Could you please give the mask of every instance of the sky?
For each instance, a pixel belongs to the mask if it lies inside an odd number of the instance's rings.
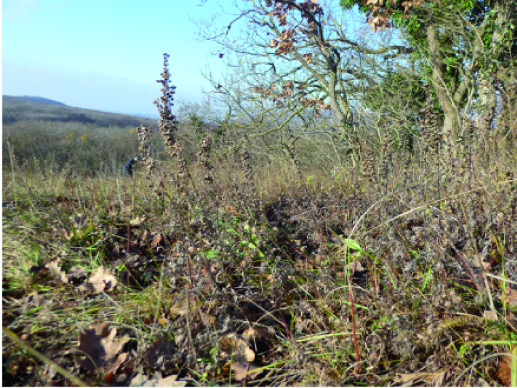
[[[59,101],[71,106],[118,113],[139,114],[154,117],[158,114],[152,102],[160,96],[160,85],[156,82],[163,68],[163,53],[170,53],[169,68],[172,78],[172,84],[176,86],[176,109],[179,102],[203,102],[202,89],[210,90],[210,85],[200,73],[208,65],[213,74],[224,72],[224,63],[214,54],[210,53],[218,48],[208,42],[202,42],[196,39],[197,26],[191,21],[206,19],[221,10],[219,3],[224,4],[227,0],[2,0],[2,94],[39,96]]]

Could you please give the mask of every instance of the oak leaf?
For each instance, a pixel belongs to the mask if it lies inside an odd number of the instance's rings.
[[[85,330],[79,334],[79,345],[77,349],[87,356],[81,362],[81,366],[86,369],[91,370],[98,368],[108,369],[112,372],[115,365],[119,366],[127,357],[117,358],[117,356],[129,339],[125,338],[121,340],[115,341],[117,331],[116,327],[109,330],[109,322],[105,322],[98,324],[92,324],[89,329]]]
[[[110,269],[105,269],[104,267],[100,267],[94,271],[89,279],[85,285],[82,285],[77,289],[81,292],[87,292],[92,291],[96,293],[111,291],[115,288],[117,282]]]

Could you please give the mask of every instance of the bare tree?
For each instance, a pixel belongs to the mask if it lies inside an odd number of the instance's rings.
[[[358,140],[354,137],[354,98],[368,86],[386,57],[409,53],[410,49],[401,45],[389,45],[381,46],[377,43],[361,41],[360,34],[349,22],[354,14],[344,15],[340,7],[334,8],[331,1],[320,4],[316,1],[273,0],[256,0],[233,5],[235,12],[229,22],[224,22],[221,30],[215,26],[214,19],[207,22],[198,22],[201,38],[218,43],[220,48],[218,55],[222,58],[229,54],[228,65],[234,74],[231,86],[214,81],[214,86],[220,92],[225,93],[238,82],[247,87],[244,93],[250,101],[257,98],[269,102],[264,104],[264,109],[283,108],[287,118],[299,117],[304,108],[311,108],[316,115],[322,115],[326,109],[334,114],[340,134],[352,145]],[[236,32],[238,22],[242,23],[241,28]],[[287,111],[297,113],[289,115]]]

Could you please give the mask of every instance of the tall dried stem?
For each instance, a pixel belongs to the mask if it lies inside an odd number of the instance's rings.
[[[161,74],[162,78],[156,81],[162,85],[161,91],[163,96],[154,101],[160,115],[160,120],[158,120],[158,124],[165,146],[169,153],[177,162],[177,183],[179,192],[185,193],[186,189],[185,184],[186,178],[190,176],[185,161],[181,154],[181,146],[178,140],[177,133],[178,132],[176,116],[172,114],[171,110],[173,103],[175,91],[176,87],[170,84],[171,75],[168,68],[168,54],[163,54],[164,60],[164,68]]]

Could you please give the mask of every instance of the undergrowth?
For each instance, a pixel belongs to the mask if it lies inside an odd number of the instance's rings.
[[[6,143],[9,162],[3,173],[3,385],[71,385],[70,375],[89,385],[135,385],[150,380],[180,385],[322,386],[327,385],[497,385],[509,381],[517,331],[517,193],[515,147],[508,139],[459,150],[453,159],[444,149],[421,146],[419,157],[400,150],[395,156],[389,147],[361,144],[356,165],[334,168],[331,175],[305,157],[309,142],[299,149],[289,131],[283,160],[265,161],[254,154],[258,144],[238,131],[219,137],[210,132],[195,137],[198,146],[182,147],[185,137],[170,110],[174,89],[170,87],[166,61],[162,81],[163,97],[157,104],[162,118],[158,123],[169,158],[161,160],[151,153],[153,131],[139,127],[142,163],[136,176],[69,174],[66,169],[30,169],[18,160],[17,147]]]

